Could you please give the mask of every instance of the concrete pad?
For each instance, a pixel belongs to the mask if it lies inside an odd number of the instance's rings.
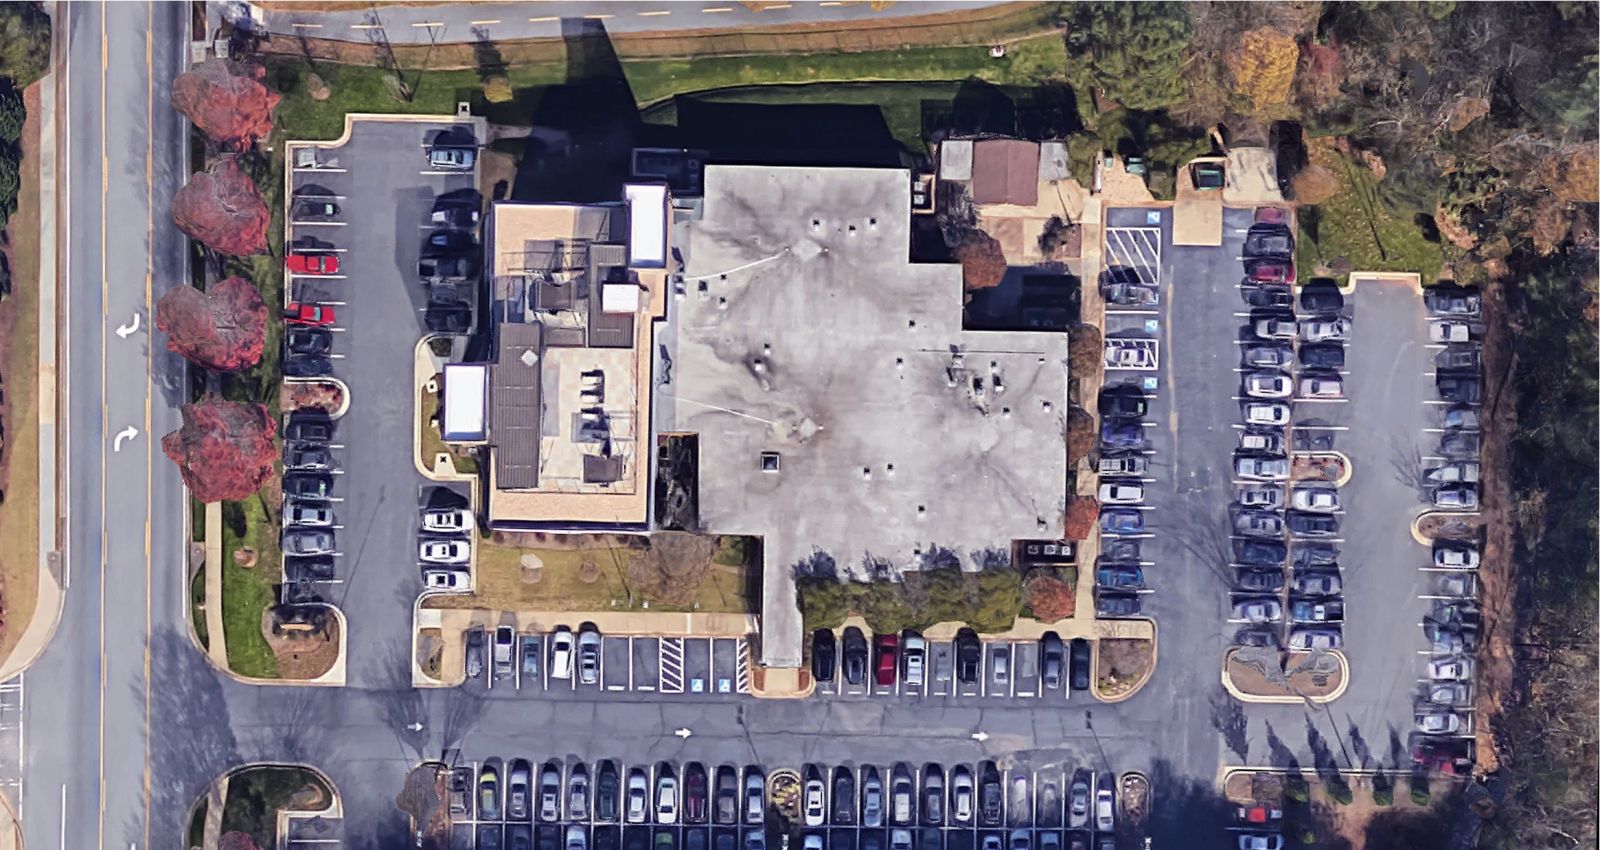
[[[1262,205],[1283,203],[1284,199],[1278,185],[1275,156],[1265,147],[1240,147],[1228,150],[1226,180],[1222,193],[1223,202],[1232,205]]]
[[[1222,244],[1222,225],[1223,193],[1213,190],[1201,190],[1194,188],[1187,165],[1178,168],[1176,193],[1173,209],[1172,241],[1174,245],[1199,246],[1217,246]]]

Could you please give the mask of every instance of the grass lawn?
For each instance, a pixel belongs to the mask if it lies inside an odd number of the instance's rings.
[[[751,610],[752,601],[746,597],[746,568],[719,563],[716,557],[689,605],[671,605],[649,601],[639,589],[630,588],[629,559],[646,554],[641,550],[618,547],[571,549],[521,548],[481,540],[478,545],[477,593],[435,597],[430,604],[438,607],[575,611],[647,610],[673,612],[689,611],[743,613]],[[533,553],[543,564],[537,583],[524,583],[521,579],[521,556]]]
[[[1392,208],[1379,194],[1377,182],[1369,169],[1332,149],[1328,140],[1317,139],[1310,146],[1310,161],[1333,170],[1343,185],[1341,192],[1321,204],[1300,210],[1297,261],[1302,279],[1311,277],[1316,266],[1342,256],[1349,261],[1354,271],[1394,271],[1420,273],[1425,283],[1436,281],[1442,265],[1448,261],[1445,244],[1428,241],[1415,219],[1418,211]]]
[[[245,769],[230,778],[221,824],[221,832],[239,831],[251,835],[262,848],[277,848],[276,820],[278,811],[292,806],[309,805],[317,809],[324,808],[332,800],[332,793],[324,780],[314,772],[303,768],[279,766],[264,766]],[[309,786],[316,791],[297,799],[297,793]]]
[[[8,253],[13,289],[0,308],[0,380],[4,380],[4,446],[0,456],[0,481],[5,498],[0,508],[0,577],[6,623],[0,637],[0,659],[7,657],[28,626],[37,606],[40,544],[39,536],[38,349],[39,315],[38,199],[37,172],[37,83],[24,93],[28,114],[22,139],[21,182],[17,210],[8,221]]]
[[[205,568],[201,567],[191,581],[190,594],[191,617],[198,640],[202,648],[209,649],[209,635],[203,606],[205,594]]]
[[[272,589],[281,576],[281,555],[278,548],[278,524],[275,517],[268,517],[261,498],[253,497],[241,502],[228,502],[223,505],[223,619],[229,668],[239,675],[263,678],[277,678],[279,674],[276,657],[261,632],[262,610],[276,602]],[[246,569],[235,562],[233,552],[242,547],[251,547],[257,554],[255,565]]]
[[[857,81],[958,81],[972,76],[998,84],[1031,85],[1062,76],[1066,58],[1060,35],[1052,33],[1011,45],[1006,57],[994,60],[983,47],[940,47],[848,53],[799,54],[700,58],[692,60],[634,60],[620,62],[636,103],[645,106],[685,93],[759,85]],[[336,139],[342,132],[345,112],[421,114],[453,114],[458,101],[469,100],[482,107],[480,78],[474,70],[427,71],[420,73],[411,102],[401,102],[392,97],[383,81],[384,72],[374,66],[318,63],[317,71],[329,85],[332,96],[320,102],[311,99],[304,88],[305,63],[299,59],[269,57],[270,82],[284,96],[275,113],[280,134],[290,139]],[[566,82],[567,66],[563,63],[511,67],[506,74],[515,90],[531,89]],[[489,106],[486,111],[497,121],[503,109],[505,123],[527,123],[532,116],[515,114],[516,106]],[[890,126],[900,129],[915,124],[905,116],[911,102],[898,103]]]

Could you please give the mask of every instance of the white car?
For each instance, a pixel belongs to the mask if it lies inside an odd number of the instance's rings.
[[[1300,385],[1300,397],[1310,399],[1332,399],[1344,397],[1342,381],[1337,375],[1320,375],[1301,378]]]
[[[656,808],[657,822],[666,825],[676,824],[678,816],[677,793],[677,782],[675,777],[669,776],[662,776],[658,781]]]
[[[1097,791],[1094,808],[1096,829],[1102,832],[1110,832],[1114,830],[1115,826],[1114,803],[1112,790],[1103,788]]]
[[[1301,337],[1306,342],[1348,341],[1350,331],[1350,323],[1341,317],[1333,319],[1318,319],[1301,324],[1299,328]]]
[[[1433,494],[1433,502],[1436,507],[1449,509],[1466,510],[1476,510],[1478,506],[1478,492],[1475,485],[1467,484],[1451,484],[1437,488]]]
[[[1155,367],[1155,359],[1153,350],[1141,347],[1114,346],[1108,343],[1104,352],[1104,362],[1107,367],[1114,368],[1142,369]]]
[[[1118,481],[1110,481],[1101,484],[1098,491],[1098,499],[1103,504],[1122,505],[1139,503],[1143,501],[1144,492],[1142,486],[1136,482]]]
[[[549,646],[548,676],[553,679],[566,680],[572,678],[575,652],[574,645],[574,636],[568,627],[560,626],[550,635]]]
[[[1264,402],[1256,401],[1245,403],[1244,412],[1246,423],[1253,425],[1263,425],[1282,426],[1288,424],[1290,417],[1290,406],[1282,402]]]
[[[1430,661],[1428,665],[1428,677],[1434,681],[1470,681],[1473,675],[1473,660],[1463,656],[1452,656],[1454,657],[1437,658]]]
[[[1453,712],[1429,712],[1415,715],[1415,721],[1417,729],[1424,734],[1454,734],[1460,731],[1462,727],[1461,717]]]
[[[814,778],[806,782],[804,790],[804,817],[805,825],[813,827],[823,825],[826,816],[825,791],[822,780]]]
[[[1281,850],[1284,846],[1283,836],[1278,833],[1248,833],[1239,835],[1238,842],[1238,850]]]
[[[903,670],[902,679],[907,687],[920,689],[924,682],[926,662],[926,643],[924,638],[915,634],[908,634],[903,637],[901,653]]]
[[[1274,372],[1258,372],[1247,375],[1245,386],[1247,395],[1258,398],[1286,398],[1292,394],[1293,387],[1291,379],[1285,374]]]
[[[1466,342],[1470,340],[1470,327],[1466,323],[1454,321],[1434,321],[1429,324],[1429,338],[1432,343],[1445,343]]]
[[[461,570],[427,570],[423,572],[425,588],[432,590],[457,591],[468,591],[470,584],[470,576],[468,572]]]
[[[1473,546],[1452,546],[1436,544],[1433,551],[1434,566],[1441,568],[1466,569],[1474,569],[1478,567],[1480,558],[1477,548]]]
[[[426,563],[453,565],[466,563],[470,560],[471,546],[467,541],[455,539],[424,539],[419,544],[419,559]]]
[[[429,533],[447,534],[467,531],[472,525],[472,516],[469,510],[462,509],[431,509],[424,512],[422,516],[422,531]]]
[[[1239,456],[1235,458],[1234,469],[1236,476],[1242,479],[1257,481],[1286,481],[1290,472],[1288,459],[1282,458]]]
[[[1255,321],[1253,327],[1254,332],[1257,337],[1264,340],[1289,340],[1294,339],[1298,332],[1298,325],[1293,319],[1283,318],[1262,318]]]
[[[1291,502],[1295,509],[1321,513],[1333,513],[1340,509],[1340,501],[1336,490],[1322,487],[1314,488],[1298,488],[1292,493]]]

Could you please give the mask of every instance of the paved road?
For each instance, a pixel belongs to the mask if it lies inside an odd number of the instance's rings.
[[[714,29],[806,23],[838,22],[915,16],[996,5],[995,0],[950,0],[946,2],[898,2],[883,11],[874,11],[869,3],[813,2],[778,3],[757,12],[734,0],[615,2],[600,3],[569,0],[562,2],[466,3],[382,6],[375,10],[334,12],[276,11],[265,13],[266,30],[275,35],[296,35],[366,42],[380,29],[391,43],[453,43],[492,39],[518,39],[562,36],[562,19],[586,18],[602,20],[609,32],[644,32],[686,29]],[[214,32],[226,4],[213,2],[210,13]]]
[[[68,420],[74,427],[68,505],[70,580],[61,629],[27,676],[24,815],[27,843],[40,847],[148,846],[146,637],[154,620],[182,616],[182,487],[151,437],[172,429],[178,417],[170,402],[182,391],[174,356],[150,349],[148,306],[169,285],[184,280],[184,245],[173,237],[168,204],[182,177],[185,140],[180,120],[165,104],[170,82],[186,52],[184,8],[176,4],[70,4],[58,7],[57,26],[68,31],[68,76],[62,118],[70,186],[66,273],[69,283],[72,385]],[[124,338],[114,333],[139,315],[140,329]],[[130,426],[137,435],[117,439]]]

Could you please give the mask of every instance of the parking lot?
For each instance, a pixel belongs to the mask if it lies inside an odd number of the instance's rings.
[[[350,388],[349,412],[328,424],[332,436],[319,440],[310,435],[300,443],[328,448],[327,467],[290,473],[286,484],[303,479],[331,492],[333,552],[301,598],[314,594],[339,606],[348,620],[350,636],[349,682],[354,685],[383,685],[399,674],[382,661],[410,640],[409,607],[422,586],[417,564],[419,512],[441,497],[438,488],[418,474],[410,457],[415,414],[412,361],[415,345],[427,330],[429,293],[418,279],[418,264],[438,226],[429,219],[438,196],[475,190],[475,169],[439,168],[430,163],[430,147],[443,134],[475,133],[474,125],[401,120],[359,120],[341,145],[294,146],[289,158],[292,169],[286,240],[289,256],[286,295],[294,312],[316,311],[306,329],[327,332],[326,365],[292,351],[285,361],[298,360],[310,375],[329,374]],[[474,239],[470,227],[451,239]]]
[[[466,687],[502,694],[507,691],[541,697],[591,699],[606,693],[626,693],[698,696],[743,695],[750,692],[750,669],[752,661],[748,638],[602,636],[594,682],[584,683],[582,675],[552,676],[552,650],[549,634],[517,633],[514,665],[509,668],[485,661],[478,676],[469,675]],[[479,632],[487,646],[491,638],[486,632]]]
[[[932,700],[1038,700],[1063,701],[1069,698],[1070,690],[1064,681],[1051,688],[1041,680],[1040,644],[1035,641],[989,641],[982,642],[982,653],[976,682],[961,682],[955,676],[941,677],[935,673],[925,676],[920,684],[907,684],[903,676],[895,675],[889,684],[879,684],[873,675],[864,676],[861,682],[852,684],[841,675],[818,683],[815,695],[824,698],[890,698],[899,697]],[[950,665],[947,659],[955,653],[954,641],[929,640],[927,648],[930,669],[937,670]],[[998,666],[995,658],[1003,655],[1007,660]],[[1004,675],[996,675],[997,666],[1005,669]]]
[[[806,765],[770,773],[755,765],[662,762],[635,764],[606,760],[593,763],[497,757],[455,765],[447,778],[452,850],[547,847],[568,850],[668,850],[762,850],[787,842],[786,828],[801,827],[803,847],[837,850],[972,850],[983,848],[1086,850],[1116,847],[1115,835],[1122,813],[1114,776],[1059,763],[1036,768],[1012,768],[989,761],[967,764]],[[786,796],[793,793],[792,809],[773,804]]]

